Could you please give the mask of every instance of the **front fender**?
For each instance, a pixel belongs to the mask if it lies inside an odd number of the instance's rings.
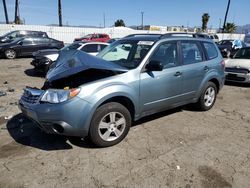
[[[89,112],[88,117],[85,123],[85,126],[89,127],[91,122],[91,120],[97,108],[104,102],[114,97],[125,97],[129,99],[134,104],[135,110],[135,114],[137,114],[139,109],[138,108],[139,97],[138,93],[140,93],[137,91],[136,93],[136,88],[133,88],[123,84],[113,84],[111,85],[97,89],[91,93],[89,93],[88,97],[84,97],[84,100],[88,101],[91,105],[91,108]],[[138,89],[139,89],[139,87],[137,88]]]

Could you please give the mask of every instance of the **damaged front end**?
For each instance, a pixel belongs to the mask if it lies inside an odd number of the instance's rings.
[[[127,69],[115,64],[87,54],[78,50],[70,51],[71,55],[60,57],[56,64],[47,74],[45,83],[41,89],[36,88],[26,87],[22,96],[19,102],[19,107],[23,113],[31,119],[38,123],[39,127],[47,133],[52,133],[75,136],[86,136],[88,132],[88,128],[82,126],[89,118],[88,114],[93,110],[91,104],[78,96],[81,92],[81,86],[85,84],[126,72],[127,72]]]

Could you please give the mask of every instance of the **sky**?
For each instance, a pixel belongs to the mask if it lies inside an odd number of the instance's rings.
[[[112,26],[117,19],[123,19],[127,26],[137,25],[141,25],[141,12],[144,12],[144,25],[178,26],[189,26],[187,27],[201,26],[201,17],[203,13],[207,13],[210,15],[210,19],[208,23],[208,28],[218,28],[221,20],[221,26],[223,23],[224,17],[228,0],[88,0],[61,0],[62,4],[63,25],[87,25],[100,27],[104,27],[104,14],[106,27]],[[57,0],[20,0],[20,17],[25,20],[25,24],[34,25],[41,25],[58,24],[58,19]],[[228,22],[233,22],[237,25],[241,25],[250,24],[250,13],[249,9],[250,5],[250,0],[231,0],[231,4],[228,16]],[[7,7],[10,21],[14,21],[14,10],[15,0],[6,0]],[[4,23],[5,19],[2,0],[0,0],[0,21]]]

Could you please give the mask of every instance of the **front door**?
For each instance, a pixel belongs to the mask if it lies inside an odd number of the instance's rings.
[[[162,63],[164,67],[162,71],[154,71],[150,72],[146,71],[142,72],[140,76],[140,99],[141,111],[142,115],[150,114],[160,110],[166,108],[173,106],[177,103],[179,103],[181,99],[182,89],[182,75],[181,71],[182,67],[180,65],[180,61],[178,57],[177,42],[166,42],[159,45],[153,53],[153,55],[149,58],[149,62],[155,62],[157,61]]]

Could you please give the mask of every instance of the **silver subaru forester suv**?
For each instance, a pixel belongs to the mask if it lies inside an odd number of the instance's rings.
[[[41,89],[26,87],[22,96],[19,102],[19,106],[23,113],[36,122],[41,129],[48,133],[73,136],[88,137],[97,147],[105,147],[115,145],[125,138],[133,121],[135,121],[145,116],[165,110],[192,103],[201,110],[205,111],[210,109],[214,105],[217,94],[224,84],[224,62],[220,53],[217,47],[212,40],[192,37],[170,37],[167,35],[153,35],[145,34],[143,35],[131,35],[115,42],[106,48],[96,57],[87,54],[78,50],[72,50],[64,51],[59,57],[53,68],[48,72],[44,85]]]

